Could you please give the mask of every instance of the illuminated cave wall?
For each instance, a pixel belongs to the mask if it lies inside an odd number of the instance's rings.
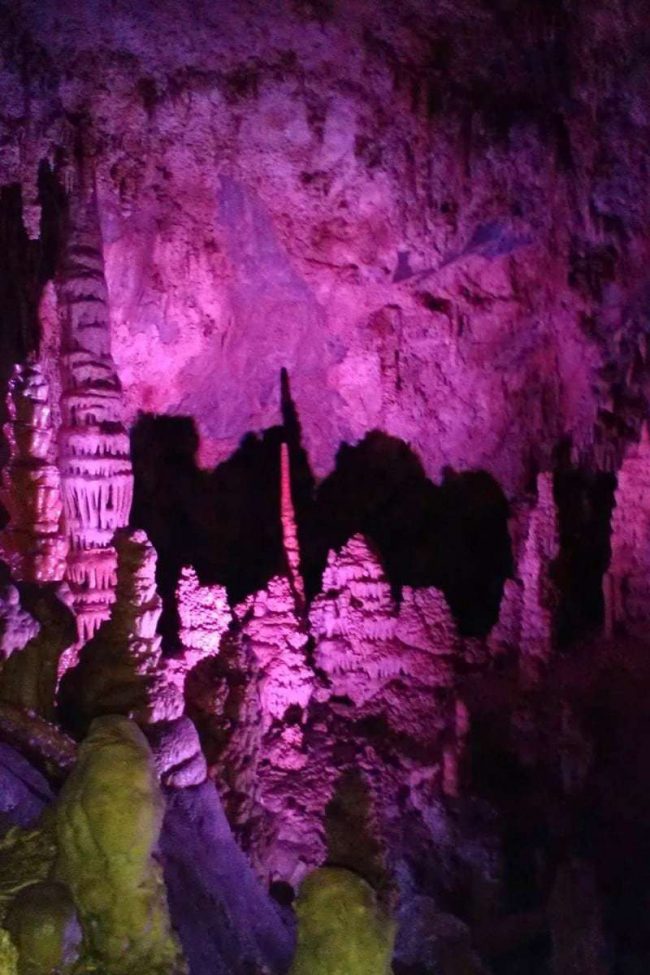
[[[393,939],[375,943],[376,919],[390,917],[394,940],[394,975],[630,975],[648,967],[648,24],[642,5],[564,0],[0,2],[0,963],[24,974],[39,923],[60,925],[59,966],[109,965],[106,975],[143,965],[144,942],[113,958],[88,919],[95,909],[107,931],[117,923],[107,905],[134,897],[133,876],[109,873],[107,899],[91,909],[62,865],[67,837],[52,827],[109,716],[136,745],[152,808],[167,905],[156,899],[163,960],[152,975],[298,972],[321,935],[384,964]],[[369,912],[357,931],[320,880],[337,877]],[[159,876],[150,863],[150,843],[140,865],[142,876]]]

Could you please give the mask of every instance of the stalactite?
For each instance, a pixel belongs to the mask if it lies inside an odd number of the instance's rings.
[[[89,640],[108,615],[113,598],[116,575],[116,557],[112,542],[114,531],[127,524],[131,506],[133,483],[128,436],[121,422],[121,389],[111,354],[108,304],[96,194],[90,177],[82,175],[70,194],[69,237],[57,289],[62,331],[62,426],[58,443],[66,528],[69,538],[68,577],[78,622],[79,646]],[[62,672],[74,663],[74,652],[62,659]]]
[[[49,582],[62,580],[65,570],[67,543],[61,527],[62,509],[59,469],[51,461],[53,435],[49,397],[49,386],[38,362],[31,361],[23,365],[17,365],[10,381],[7,402],[9,420],[4,429],[10,449],[10,459],[4,472],[0,499],[8,510],[10,522],[0,538],[1,552],[17,580],[31,582]]]
[[[303,608],[305,601],[304,581],[301,574],[300,557],[300,551],[295,514],[291,490],[290,465],[289,447],[284,441],[281,445],[281,520],[283,540],[290,580],[299,608]]]

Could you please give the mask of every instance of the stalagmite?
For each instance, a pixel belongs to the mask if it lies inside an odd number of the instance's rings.
[[[606,612],[606,626],[610,636],[615,626],[621,626],[629,633],[646,635],[650,626],[650,502],[650,436],[647,423],[643,423],[640,443],[628,452],[619,471],[611,524],[611,562],[603,583]]]
[[[551,473],[540,473],[537,479],[537,496],[534,502],[522,510],[515,529],[516,577],[505,582],[498,623],[490,635],[490,644],[493,650],[508,648],[519,652],[523,671],[528,678],[534,679],[539,666],[548,661],[553,645],[554,613],[557,595],[552,576],[553,565],[559,554],[559,532],[557,510],[553,493],[553,479]]]
[[[232,620],[232,615],[228,601],[226,589],[219,585],[201,585],[196,572],[192,567],[183,567],[176,590],[176,600],[180,621],[179,637],[183,650],[182,658],[170,662],[180,684],[186,674],[202,661],[218,653],[222,636],[227,632]]]
[[[62,333],[62,425],[59,441],[59,453],[66,528],[70,544],[67,573],[78,623],[79,646],[89,640],[108,615],[114,596],[116,557],[112,542],[115,531],[128,523],[133,487],[129,440],[121,421],[121,389],[111,354],[108,303],[96,195],[92,179],[84,174],[70,196],[70,222],[67,248],[57,287]],[[62,657],[62,671],[75,662],[74,652]]]
[[[322,849],[310,811],[310,786],[305,771],[307,757],[304,751],[303,716],[313,693],[314,675],[306,660],[307,633],[297,613],[296,602],[289,579],[276,576],[265,588],[247,599],[234,613],[242,622],[238,643],[241,663],[247,670],[247,682],[240,702],[238,718],[222,762],[230,793],[230,807],[240,828],[245,828],[253,820],[258,823],[254,845],[249,851],[256,868],[267,877],[294,882],[302,875],[306,865],[317,862]],[[296,790],[296,772],[301,772],[300,789]],[[294,793],[292,801],[288,804],[287,796]]]
[[[284,441],[281,445],[281,519],[283,540],[290,580],[299,608],[304,606],[305,599],[304,582],[301,574],[300,559],[300,552],[295,514],[291,490],[290,465],[289,447]]]
[[[10,460],[4,471],[0,499],[9,512],[10,522],[0,538],[1,551],[16,580],[29,582],[49,582],[62,580],[64,574],[67,546],[61,523],[62,513],[61,488],[58,468],[52,461],[53,434],[49,398],[49,385],[38,363],[31,360],[25,364],[16,366],[9,387],[7,402],[9,421],[3,428],[10,448]]]
[[[362,536],[354,535],[338,553],[331,551],[323,578],[322,593],[313,602],[310,614],[311,627],[316,641],[315,659],[318,667],[326,673],[332,682],[333,692],[338,695],[346,695],[358,705],[362,705],[385,679],[400,672],[400,658],[391,651],[391,642],[395,633],[397,614],[390,588],[378,559]]]

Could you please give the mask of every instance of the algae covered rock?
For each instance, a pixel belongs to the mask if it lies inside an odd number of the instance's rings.
[[[4,922],[19,952],[18,975],[50,975],[55,972],[59,975],[70,975],[79,955],[82,934],[70,893],[64,885],[54,882],[36,883],[20,892],[11,905]]]
[[[322,868],[311,873],[302,884],[296,904],[298,920],[298,946],[290,975],[387,975],[390,971],[395,928],[390,916],[380,907],[373,889],[361,878],[348,870],[337,868]]]
[[[59,852],[56,874],[70,888],[82,923],[85,941],[85,957],[106,975],[175,975],[185,970],[170,926],[165,891],[159,867],[152,858],[163,818],[163,804],[148,744],[139,728],[125,717],[109,716],[96,719],[80,748],[78,763],[62,789],[57,805],[57,833]]]
[[[18,958],[16,949],[7,931],[0,928],[0,975],[17,975],[17,960]]]

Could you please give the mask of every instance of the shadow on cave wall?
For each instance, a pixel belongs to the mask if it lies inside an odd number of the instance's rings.
[[[357,446],[341,445],[333,472],[317,488],[300,437],[300,426],[284,377],[282,398],[284,425],[244,437],[236,453],[209,473],[196,467],[198,436],[192,418],[141,415],[131,435],[135,488],[132,523],[146,530],[159,554],[158,583],[165,607],[161,625],[167,649],[173,652],[179,626],[173,596],[182,565],[194,565],[203,583],[226,584],[231,600],[238,601],[264,584],[284,567],[279,492],[281,441],[287,439],[291,456],[292,483],[307,591],[312,598],[319,590],[328,550],[341,545],[354,533],[362,532],[375,542],[396,595],[403,585],[435,585],[444,591],[463,633],[477,635],[487,632],[497,618],[503,583],[512,569],[507,502],[498,484],[485,472],[456,473],[447,469],[441,487],[428,480],[416,455],[404,442],[379,431],[370,432]]]

